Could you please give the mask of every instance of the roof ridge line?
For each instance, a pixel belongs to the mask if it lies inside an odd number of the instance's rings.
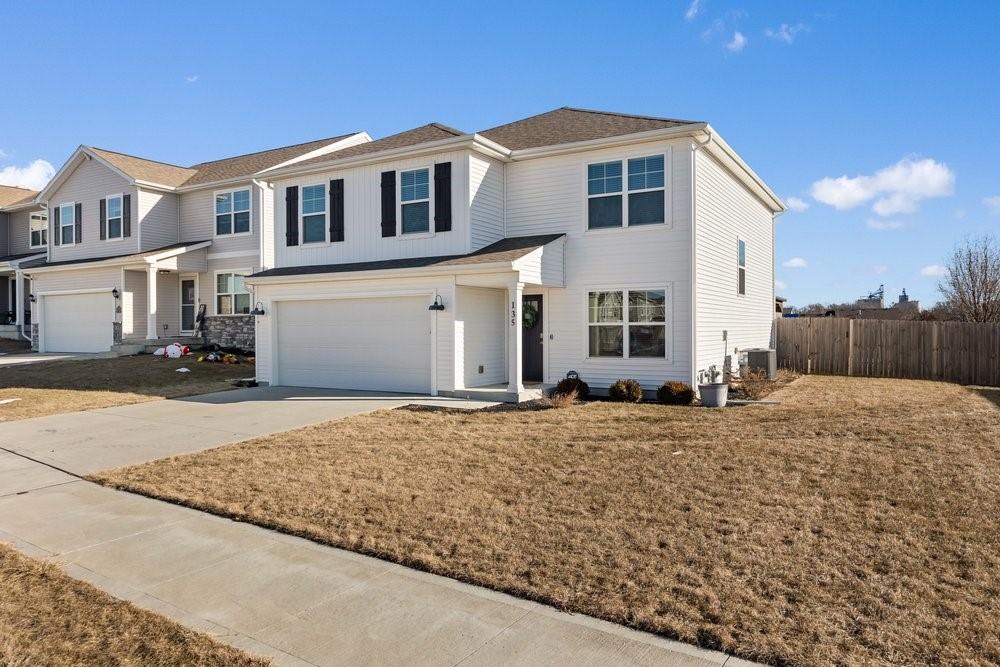
[[[200,166],[257,155],[274,151],[298,147],[313,143],[339,140],[362,133],[364,131],[357,131],[331,137],[323,138],[272,148],[255,151],[234,156],[205,161],[197,163],[187,168],[194,169]]]
[[[564,106],[557,110],[562,109],[579,112],[633,118],[647,120],[663,121],[690,124],[704,122],[684,119],[672,118],[620,112],[568,106]]]
[[[191,170],[193,167],[186,167],[172,163],[168,163],[164,161],[140,156],[90,145],[85,145],[86,148],[113,154],[121,156],[145,161],[185,170]]]

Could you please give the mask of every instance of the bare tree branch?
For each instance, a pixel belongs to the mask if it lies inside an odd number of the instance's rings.
[[[993,236],[987,235],[971,239],[956,248],[947,265],[948,273],[939,284],[939,289],[950,309],[960,320],[974,322],[1000,322],[1000,247]]]

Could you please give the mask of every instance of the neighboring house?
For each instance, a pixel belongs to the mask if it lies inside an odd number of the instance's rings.
[[[196,334],[199,307],[206,306],[205,333],[210,342],[243,347],[253,347],[252,303],[242,278],[251,273],[274,265],[271,238],[260,230],[271,227],[272,189],[252,176],[260,170],[290,164],[371,140],[362,132],[186,167],[182,167],[87,146],[79,147],[35,200],[50,210],[46,256],[20,265],[32,281],[32,331],[40,351],[90,352],[107,351],[117,345],[176,338]]]
[[[34,201],[38,193],[27,189],[0,185],[0,337],[14,339],[31,338],[27,327],[30,323],[30,283],[20,268],[23,263],[45,257],[47,238],[47,211]]]
[[[264,313],[256,318],[257,380],[269,384],[481,396],[520,401],[575,371],[599,392],[619,378],[635,378],[649,391],[668,379],[695,383],[699,370],[723,363],[739,349],[769,346],[774,308],[773,221],[784,205],[707,123],[563,108],[477,133],[465,133],[436,123],[260,172],[255,177],[273,190],[273,215],[266,220],[264,245],[274,245],[274,266],[248,278]]]

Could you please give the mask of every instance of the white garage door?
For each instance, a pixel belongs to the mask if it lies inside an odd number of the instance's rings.
[[[114,306],[112,293],[108,292],[65,295],[43,296],[43,323],[44,349],[48,352],[97,352],[108,351],[113,343]]]
[[[277,353],[279,385],[418,393],[428,393],[431,388],[431,320],[427,297],[401,297],[280,302],[277,308]]]

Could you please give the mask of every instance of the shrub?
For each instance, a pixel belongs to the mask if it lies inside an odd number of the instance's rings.
[[[777,388],[777,383],[769,379],[766,371],[762,370],[753,370],[745,368],[741,370],[739,381],[739,391],[746,399],[753,400],[759,400],[771,393]]]
[[[609,387],[609,398],[614,401],[639,403],[643,398],[643,391],[640,383],[632,379],[619,379]]]
[[[695,393],[692,387],[686,383],[674,381],[668,381],[658,388],[657,393],[657,398],[659,402],[669,405],[688,405],[692,403],[695,397]]]
[[[548,406],[559,409],[571,407],[576,403],[578,396],[576,390],[572,390],[567,393],[555,393],[547,399],[546,398]]]
[[[575,391],[577,398],[583,400],[589,396],[589,385],[582,380],[566,378],[559,381],[554,391],[554,395],[569,394]]]

